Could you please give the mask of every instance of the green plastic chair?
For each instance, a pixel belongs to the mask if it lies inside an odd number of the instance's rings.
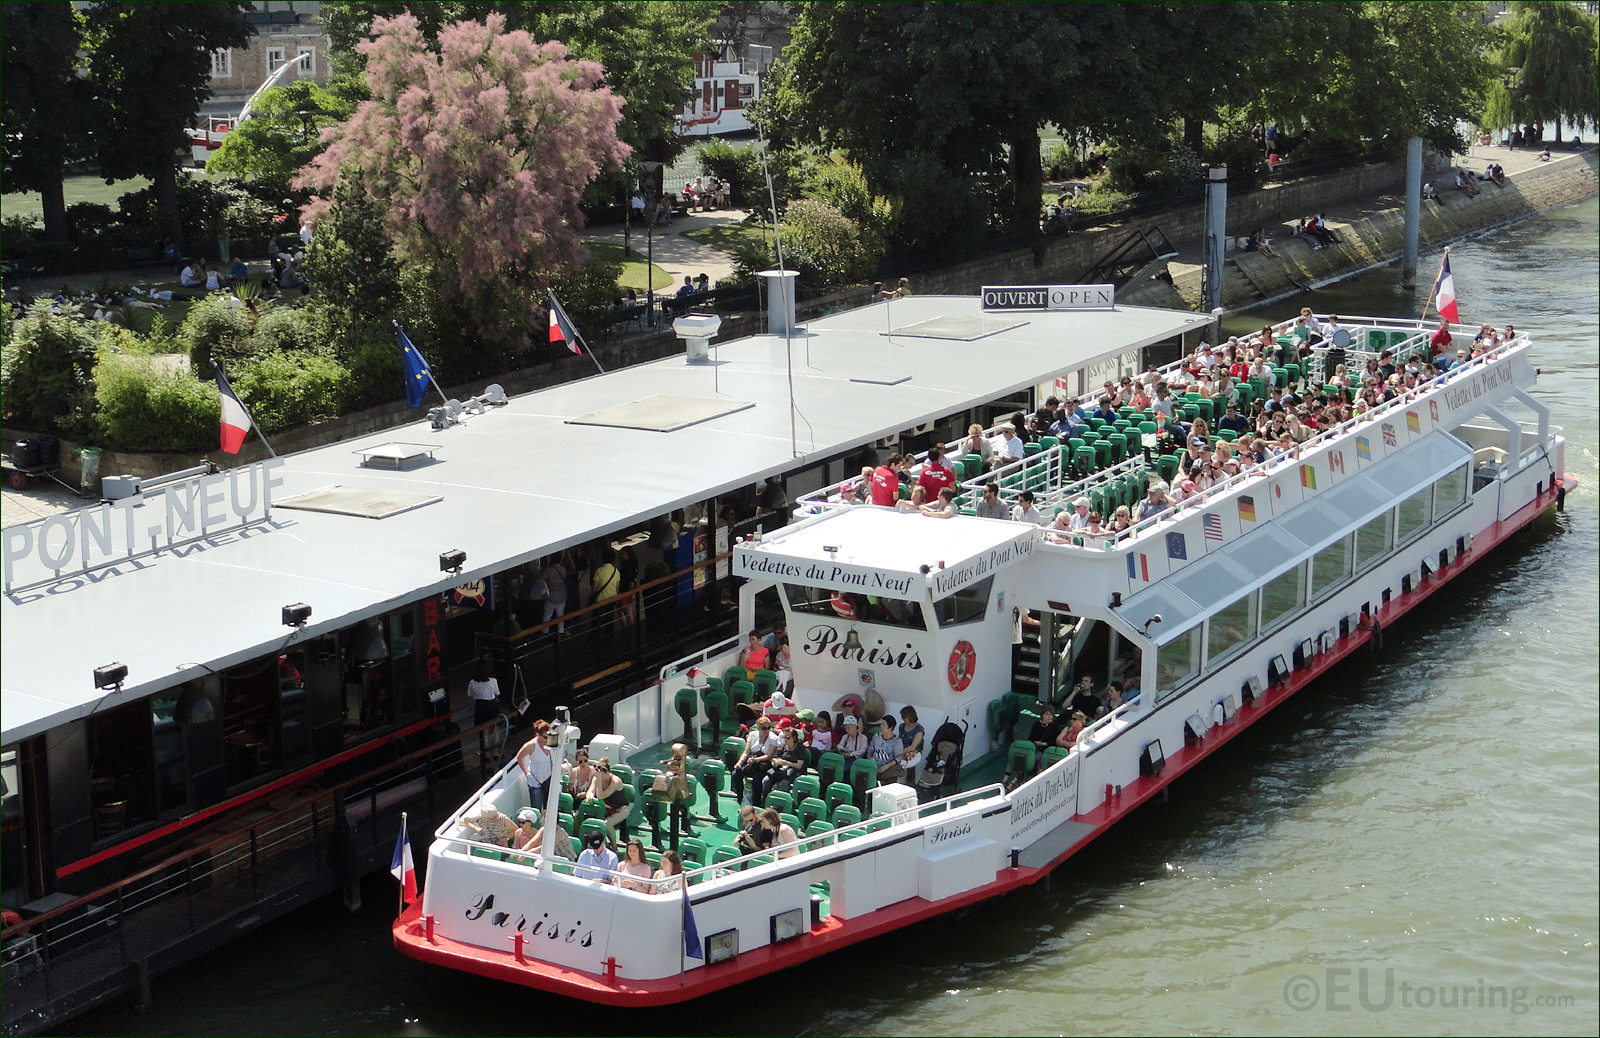
[[[742,852],[734,846],[724,845],[716,848],[713,853],[712,864],[719,865],[743,856]],[[728,867],[733,871],[737,871],[743,867],[742,865]]]
[[[858,808],[865,810],[868,792],[877,786],[877,765],[871,760],[865,759],[852,762],[849,773],[849,778],[854,794],[853,801]]]
[[[692,862],[697,866],[704,866],[707,862],[709,848],[703,840],[690,837],[681,840],[678,848],[682,859],[686,867]]]
[[[839,752],[829,751],[820,755],[817,766],[819,777],[819,786],[825,788],[834,783],[843,781],[847,775],[847,766],[844,757]]]
[[[814,775],[807,774],[796,779],[790,792],[797,802],[809,798],[821,798],[821,783],[819,778]]]
[[[755,700],[755,685],[750,680],[740,679],[732,682],[729,686],[729,695],[734,703],[752,704]]]
[[[1069,755],[1070,750],[1057,746],[1051,746],[1046,748],[1043,755],[1043,767],[1047,768]]]
[[[1008,763],[1007,769],[1009,773],[1026,777],[1034,771],[1036,761],[1037,749],[1032,742],[1025,740],[1015,740],[1010,744],[1007,757]]]
[[[847,782],[834,782],[827,787],[825,797],[830,816],[833,817],[839,807],[852,804],[854,793],[853,789]]]
[[[850,804],[844,804],[834,809],[831,819],[832,824],[835,829],[842,829],[860,822],[862,818],[861,810]]]
[[[760,670],[755,673],[753,681],[755,689],[756,701],[769,699],[776,688],[778,679],[776,672],[771,670]]]
[[[805,833],[806,837],[817,837],[834,832],[834,825],[826,820],[820,819],[813,822],[806,827]],[[831,838],[816,841],[815,846],[824,846],[832,842]]]
[[[1024,444],[1024,457],[1027,458],[1037,456],[1044,448],[1038,441],[1030,442]]]
[[[1061,440],[1057,437],[1052,435],[1047,435],[1040,438],[1039,443],[1044,450],[1048,450],[1059,446]]]
[[[1237,431],[1232,429],[1222,429],[1217,431],[1216,438],[1229,442],[1236,442],[1238,437]]]
[[[1162,478],[1170,484],[1177,475],[1180,461],[1177,455],[1161,455],[1157,460],[1158,470]]]
[[[794,802],[792,797],[789,793],[779,790],[774,790],[766,796],[763,807],[774,809],[782,813],[792,813],[794,809]]]
[[[817,797],[808,797],[800,802],[797,809],[802,826],[807,827],[812,823],[820,819],[825,820],[830,816],[826,802]]]

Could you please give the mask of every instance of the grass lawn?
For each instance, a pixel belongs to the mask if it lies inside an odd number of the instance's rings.
[[[728,254],[736,256],[747,250],[761,250],[769,248],[770,232],[764,224],[745,222],[734,224],[724,223],[684,232],[684,236]]]
[[[622,264],[622,272],[617,283],[620,288],[632,288],[643,293],[652,287],[656,289],[665,288],[673,283],[673,277],[659,266],[650,267],[650,276],[653,286],[646,285],[646,263],[640,250],[636,249],[631,257],[625,256],[622,246],[603,242],[587,242],[587,246],[595,257],[604,261]]]
[[[64,181],[64,198],[67,206],[83,202],[102,204],[116,210],[118,201],[124,194],[141,190],[149,186],[150,181],[142,176],[107,185],[103,177],[88,175],[67,176]],[[0,195],[0,215],[7,217],[42,217],[42,207],[39,193],[33,192],[19,192]],[[204,169],[183,169],[179,174],[202,178],[207,176]]]

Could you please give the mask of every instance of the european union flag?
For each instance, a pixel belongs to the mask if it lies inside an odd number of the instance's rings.
[[[1185,536],[1178,532],[1167,533],[1166,540],[1169,558],[1176,560],[1187,560]]]
[[[427,386],[431,379],[431,370],[427,362],[409,339],[403,329],[396,325],[398,343],[401,351],[407,398],[409,406],[418,407],[422,405]]]

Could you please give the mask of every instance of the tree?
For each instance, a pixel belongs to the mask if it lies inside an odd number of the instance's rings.
[[[186,130],[209,92],[212,50],[243,46],[251,29],[243,17],[250,4],[230,1],[212,3],[151,2],[145,3],[96,2],[87,12],[88,70],[104,106],[95,138],[102,170],[109,182],[142,175],[151,178],[156,190],[158,215],[171,238],[181,246],[184,237],[178,216],[176,168],[179,154],[188,154],[189,138]]]
[[[305,169],[296,184],[320,195],[305,211],[313,221],[327,213],[333,187],[356,170],[367,190],[386,207],[386,224],[398,260],[427,266],[435,274],[438,290],[493,343],[529,342],[552,272],[581,262],[586,254],[576,234],[584,219],[577,206],[585,185],[603,166],[619,166],[629,151],[616,135],[621,103],[600,83],[600,66],[571,59],[562,43],[537,44],[526,31],[506,32],[504,16],[491,13],[484,23],[462,22],[440,31],[438,55],[428,52],[416,18],[405,14],[376,22],[377,38],[359,45],[373,96],[346,122],[325,130],[328,148]]]
[[[349,77],[336,77],[326,90],[309,80],[299,80],[264,91],[251,109],[250,117],[233,128],[207,162],[207,170],[248,180],[260,186],[265,193],[281,198],[289,193],[294,175],[323,150],[322,130],[349,118],[366,93],[363,85]]]
[[[41,193],[45,238],[66,243],[71,233],[64,200],[63,164],[82,143],[88,126],[92,123],[91,90],[78,74],[77,57],[82,41],[82,18],[66,0],[32,3],[11,3],[0,6],[3,23],[3,62],[6,86],[0,98],[3,103],[4,171],[7,192],[35,190]]]
[[[1535,123],[1555,123],[1557,143],[1562,140],[1562,123],[1569,120],[1584,129],[1600,121],[1600,55],[1597,51],[1597,18],[1572,3],[1514,1],[1509,6],[1509,15],[1501,24],[1503,38],[1496,58],[1507,76],[1491,85],[1483,121],[1496,129]]]

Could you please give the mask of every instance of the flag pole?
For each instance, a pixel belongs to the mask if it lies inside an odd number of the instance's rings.
[[[251,427],[265,447],[270,457],[277,458],[276,453],[253,417],[246,407],[245,412],[250,422]],[[224,379],[228,381],[231,389],[231,379],[227,379],[225,369],[221,361],[213,359],[213,364]]]
[[[429,382],[440,395],[443,402],[448,405],[450,401],[449,397],[444,392],[437,382],[432,371],[431,364],[427,364],[426,368]],[[398,321],[392,318],[392,322],[397,330],[403,334],[403,330]],[[420,349],[417,349],[418,354],[420,357]]]
[[[1428,309],[1432,302],[1439,285],[1441,276],[1450,250],[1447,245],[1444,249],[1440,264],[1418,323],[1420,327],[1426,324]]]
[[[563,316],[567,317],[573,333],[583,348],[582,352],[590,357],[600,374],[606,373],[592,349],[582,335],[575,322],[570,320],[570,316],[561,308],[552,288],[549,293],[552,307],[552,313],[559,311]]]
[[[402,861],[402,874],[399,885],[398,894],[398,905],[397,918],[405,912],[405,892],[404,869],[410,862]],[[407,827],[407,813],[402,811],[400,815],[401,827],[401,842],[409,851]]]

